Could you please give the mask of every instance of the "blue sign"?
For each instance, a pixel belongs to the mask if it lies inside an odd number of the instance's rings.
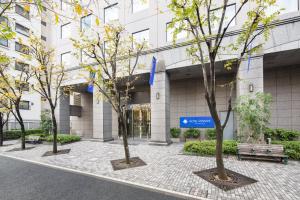
[[[214,128],[215,126],[214,121],[212,117],[204,116],[200,116],[202,117],[180,117],[180,128]]]
[[[157,61],[155,57],[153,56],[152,62],[152,66],[150,76],[149,84],[152,86],[154,82],[154,78],[156,69],[156,65]]]

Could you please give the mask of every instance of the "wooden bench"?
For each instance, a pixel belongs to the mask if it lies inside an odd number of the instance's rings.
[[[37,144],[41,142],[40,137],[41,136],[28,136],[25,141],[27,143]]]
[[[284,154],[284,150],[283,145],[279,145],[259,144],[254,144],[240,143],[242,144],[238,144],[238,151],[237,156],[238,154],[238,160],[247,159],[263,160],[272,161],[279,161],[285,163],[283,164],[287,164],[288,160],[288,156]]]

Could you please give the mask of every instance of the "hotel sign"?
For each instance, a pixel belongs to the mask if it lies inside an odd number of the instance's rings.
[[[198,117],[180,117],[180,128],[214,128],[215,126],[213,118],[208,116],[200,116]]]

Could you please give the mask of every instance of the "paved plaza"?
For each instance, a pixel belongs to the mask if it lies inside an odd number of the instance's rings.
[[[64,167],[103,176],[120,179],[138,184],[141,184],[206,198],[211,199],[235,199],[252,200],[256,199],[273,200],[279,199],[292,200],[300,199],[300,162],[294,161],[289,161],[288,165],[277,163],[249,161],[239,161],[234,157],[229,157],[224,159],[226,168],[258,180],[258,182],[253,184],[226,192],[219,189],[213,185],[193,174],[193,171],[198,171],[215,167],[215,159],[212,157],[191,156],[181,155],[183,144],[173,144],[169,146],[153,146],[143,142],[130,145],[131,157],[137,156],[144,160],[147,164],[146,166],[117,171],[113,171],[110,161],[116,159],[124,158],[123,145],[115,143],[105,143],[90,141],[83,141],[58,147],[61,149],[72,148],[69,154],[45,157],[41,157],[45,152],[51,150],[52,145],[36,145],[36,148],[30,150],[18,152],[6,152],[7,150],[20,146],[14,141],[9,141],[15,145],[0,148],[0,153],[2,154],[57,166]]]

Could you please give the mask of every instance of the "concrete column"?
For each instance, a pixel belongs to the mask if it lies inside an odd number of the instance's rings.
[[[66,134],[70,134],[70,97],[68,94],[64,94],[59,98],[56,111],[57,113],[57,114],[58,132],[61,133]]]
[[[250,65],[249,65],[248,64],[248,60],[246,60],[242,61],[238,74],[237,87],[236,93],[237,91],[237,97],[248,94],[255,94],[258,92],[262,92],[264,91],[263,68],[263,56],[261,56],[257,57],[251,58]],[[250,92],[250,88],[249,90],[250,85],[253,85],[253,92]],[[248,70],[248,65],[249,67],[249,69]]]
[[[102,99],[100,94],[99,93],[96,88],[94,88],[93,101],[93,138],[99,139],[100,141],[104,142],[113,140],[112,133],[112,108],[110,104]]]
[[[167,145],[171,143],[170,136],[170,86],[168,74],[166,72],[165,65],[163,61],[159,61],[157,64],[157,69],[155,74],[154,83],[151,87],[151,139],[149,144],[160,145]]]

